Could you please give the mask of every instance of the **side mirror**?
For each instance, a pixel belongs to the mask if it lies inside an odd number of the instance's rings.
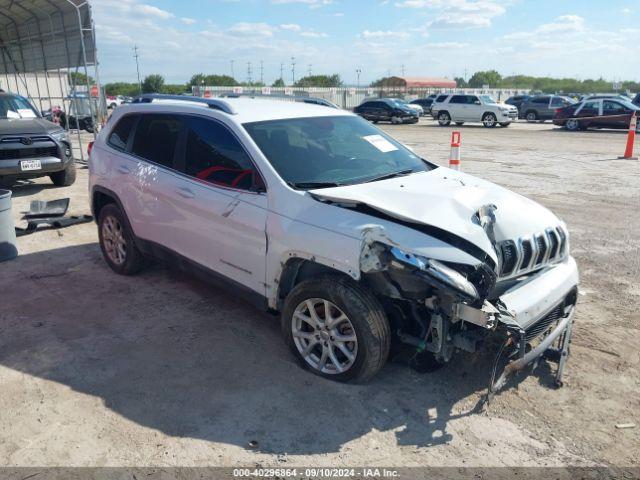
[[[476,100],[475,102],[474,100],[474,104],[478,105],[482,105],[481,104],[480,100]]]

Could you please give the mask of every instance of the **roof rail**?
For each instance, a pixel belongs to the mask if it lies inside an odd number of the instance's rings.
[[[296,102],[315,103],[320,105],[329,106],[333,108],[338,107],[332,102],[324,98],[320,97],[297,95],[267,94],[264,94],[257,92],[259,93],[224,93],[219,96],[222,98],[259,98],[264,99],[287,100]]]
[[[237,113],[227,101],[219,99],[206,98],[183,95],[157,94],[143,94],[136,97],[132,100],[132,103],[151,103],[155,101],[167,100],[172,101],[178,101],[198,103],[206,105],[210,108],[218,110],[231,115],[235,115]]]

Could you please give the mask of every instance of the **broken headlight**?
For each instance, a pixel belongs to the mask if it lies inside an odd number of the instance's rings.
[[[413,273],[423,278],[437,288],[447,291],[451,291],[458,296],[460,296],[467,300],[475,301],[480,298],[478,291],[472,282],[467,279],[463,274],[452,268],[436,260],[420,257],[403,251],[396,247],[389,249],[392,256],[392,262],[396,262],[404,268],[413,268]]]

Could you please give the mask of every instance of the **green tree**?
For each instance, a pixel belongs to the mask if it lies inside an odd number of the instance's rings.
[[[460,77],[455,77],[454,80],[456,83],[458,88],[463,88],[467,87],[467,83],[464,78]]]
[[[68,73],[68,80],[70,85],[79,85],[86,86],[87,84],[92,85],[96,82],[91,76],[87,77],[84,73],[74,71]]]
[[[285,83],[283,79],[281,78],[279,78],[273,82],[272,87],[285,87]]]
[[[492,89],[501,85],[502,77],[498,72],[494,70],[488,71],[481,71],[474,73],[472,77],[468,80],[468,86],[472,88],[480,88],[485,85],[489,85]]]
[[[160,93],[164,86],[165,81],[163,76],[159,74],[152,74],[145,77],[142,83],[142,89],[143,93]]]
[[[134,96],[139,94],[139,87],[138,83],[115,82],[113,83],[109,83],[104,86],[106,95],[111,95]]]
[[[385,83],[389,77],[384,77],[371,82],[370,86],[373,87],[382,87]]]
[[[191,87],[210,86],[235,86],[239,84],[233,77],[226,75],[222,75],[212,74],[206,75],[202,73],[197,74],[193,75],[187,84],[188,89],[191,89]]]
[[[294,86],[299,87],[339,87],[343,85],[343,83],[338,73],[332,75],[313,75],[304,77],[295,82]]]

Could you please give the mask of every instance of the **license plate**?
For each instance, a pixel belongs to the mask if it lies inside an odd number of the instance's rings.
[[[40,160],[25,160],[20,162],[20,166],[22,171],[27,171],[38,170],[42,168]]]

